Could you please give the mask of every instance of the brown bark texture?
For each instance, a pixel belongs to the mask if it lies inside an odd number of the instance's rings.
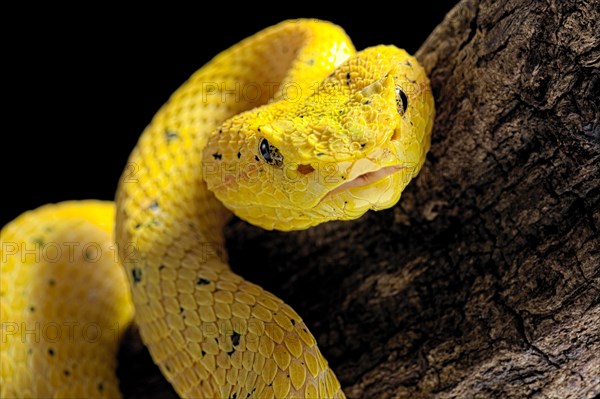
[[[465,0],[457,4],[416,53],[429,72],[437,108],[432,144],[425,166],[393,209],[369,213],[355,222],[336,222],[293,233],[268,232],[234,219],[227,227],[228,247],[233,270],[284,299],[305,319],[350,398],[593,398],[600,392],[600,1]],[[141,345],[122,350],[119,372],[126,397],[175,397]]]

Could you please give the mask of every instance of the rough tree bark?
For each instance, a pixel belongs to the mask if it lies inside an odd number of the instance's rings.
[[[598,1],[465,0],[456,6],[416,54],[430,73],[438,111],[431,150],[420,176],[410,184],[396,208],[369,214],[355,222],[329,223],[307,231],[290,233],[266,232],[234,219],[227,232],[230,257],[234,270],[285,299],[304,317],[351,398],[458,397],[513,398],[590,398],[600,394],[600,96],[600,18]],[[123,388],[130,397],[167,397],[172,394],[140,346],[122,355],[120,375],[152,373],[123,383]],[[247,266],[255,262],[263,265],[257,270]]]

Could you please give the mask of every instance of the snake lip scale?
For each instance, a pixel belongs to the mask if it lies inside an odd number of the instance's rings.
[[[368,186],[379,182],[400,171],[405,166],[397,165],[393,165],[391,166],[386,166],[379,169],[361,174],[357,176],[353,179],[345,182],[325,194],[321,199],[319,203],[329,196],[331,196],[349,189],[355,189]]]

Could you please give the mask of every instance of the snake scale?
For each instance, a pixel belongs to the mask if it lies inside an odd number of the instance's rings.
[[[387,209],[397,202],[403,189],[420,170],[429,146],[434,113],[433,97],[424,70],[412,56],[394,46],[376,46],[357,52],[341,27],[319,20],[293,20],[270,27],[225,50],[190,77],[159,110],[134,149],[118,186],[115,203],[90,200],[47,205],[21,215],[2,229],[1,300],[2,331],[1,374],[2,397],[120,397],[115,360],[119,340],[133,316],[151,356],[180,396],[190,398],[344,398],[340,385],[301,317],[279,298],[231,271],[228,265],[222,230],[231,213],[265,229],[292,230],[307,228],[329,220],[354,220],[369,210]]]

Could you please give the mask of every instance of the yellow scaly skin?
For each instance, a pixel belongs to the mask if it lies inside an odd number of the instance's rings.
[[[223,398],[337,398],[345,397],[338,382],[300,316],[278,298],[230,271],[223,246],[222,228],[231,211],[250,222],[268,229],[292,230],[304,228],[330,220],[355,219],[368,210],[392,207],[411,178],[418,173],[428,148],[434,110],[428,79],[414,58],[392,46],[377,46],[355,55],[351,41],[339,27],[320,21],[299,20],[285,22],[267,29],[226,50],[193,75],[155,116],[133,152],[118,189],[116,234],[122,259],[129,278],[140,332],[156,363],[182,397]]]
[[[226,50],[194,74],[154,117],[132,154],[117,196],[117,239],[124,246],[134,242],[138,251],[127,263],[141,336],[157,365],[182,397],[255,398],[344,398],[338,382],[300,316],[278,298],[230,271],[223,246],[222,229],[230,210],[243,219],[267,229],[294,230],[331,220],[354,219],[370,209],[392,207],[410,178],[417,174],[428,148],[433,115],[433,102],[426,75],[413,57],[392,46],[376,46],[354,55],[353,45],[342,29],[329,23],[302,20],[283,23],[263,31]],[[278,82],[273,93],[267,91],[271,82]]]
[[[23,214],[3,228],[0,234],[0,317],[1,321],[0,384],[2,398],[116,398],[120,396],[116,374],[116,353],[121,335],[127,328],[133,317],[133,306],[124,270],[118,262],[113,236],[114,214],[114,203],[97,201],[72,201],[48,205]]]

